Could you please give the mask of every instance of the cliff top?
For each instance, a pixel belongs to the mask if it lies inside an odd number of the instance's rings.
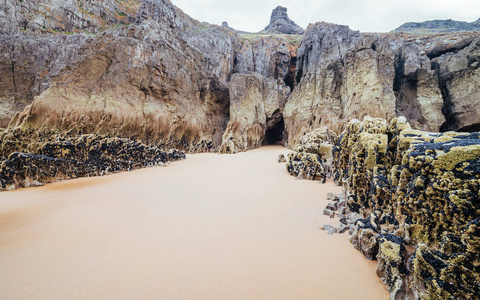
[[[480,31],[480,17],[478,20],[470,23],[462,21],[456,21],[451,19],[443,20],[431,20],[423,22],[410,22],[406,23],[395,29],[396,32],[404,32],[427,33],[454,32],[475,31]]]

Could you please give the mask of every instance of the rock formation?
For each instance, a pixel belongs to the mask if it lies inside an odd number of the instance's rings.
[[[468,23],[470,22],[457,21],[449,19],[447,20],[434,20],[422,22],[409,22],[402,25],[395,29],[395,31],[400,32],[430,33],[445,32],[453,32],[476,31],[480,31],[480,25],[478,20],[474,22]]]
[[[40,0],[31,0],[27,1],[19,0],[5,0],[0,9],[0,34],[9,33],[44,33],[48,32],[53,33],[65,33],[82,32],[95,33],[101,31],[118,24],[128,24],[134,22],[137,11],[141,3],[140,0],[95,1],[90,0],[70,1]]]
[[[288,155],[287,171],[299,179],[319,180],[325,182],[326,178],[331,176],[332,151],[333,147],[339,137],[332,131],[327,128],[318,128],[311,132],[306,134],[300,138],[298,145]]]
[[[108,138],[93,134],[69,137],[62,134],[50,135],[32,132],[27,136],[24,131],[17,130],[0,134],[0,191],[14,189],[18,187],[25,187],[36,186],[63,179],[104,175],[121,171],[127,171],[149,166],[161,165],[167,162],[185,158],[185,153],[174,149],[166,151],[154,146],[148,146],[140,142],[122,138]],[[27,150],[30,154],[17,152]]]
[[[383,119],[366,118],[363,122],[351,121],[339,140],[334,152],[334,168],[337,180],[346,187],[348,212],[358,214],[351,242],[369,258],[378,260],[378,274],[387,286],[393,299],[463,299],[476,298],[480,292],[478,284],[479,273],[478,244],[480,237],[478,226],[479,179],[480,139],[478,133],[432,133],[412,130],[404,118],[394,119],[389,123]]]
[[[379,117],[389,120],[399,116],[405,116],[414,128],[431,131],[465,128],[467,130],[476,124],[475,117],[478,94],[474,83],[478,77],[476,71],[478,34],[451,34],[448,41],[445,34],[422,37],[406,34],[363,34],[351,30],[345,26],[323,23],[317,23],[308,27],[297,53],[296,82],[298,83],[287,103],[284,116],[289,145],[294,146],[302,135],[316,128],[327,126],[338,133],[342,131],[349,120],[366,116]],[[453,94],[448,90],[449,86],[456,90]],[[456,119],[466,118],[465,124]],[[466,107],[471,110],[463,116]]]
[[[285,135],[282,115],[285,102],[290,93],[289,89],[282,80],[276,80],[272,78],[266,78],[258,74],[234,74],[231,79],[230,86],[230,120],[223,136],[223,141],[220,150],[221,153],[236,153],[256,148],[265,143],[271,143],[284,140]]]
[[[295,34],[300,35],[304,33],[304,29],[299,26],[293,21],[289,19],[287,12],[287,7],[277,6],[272,12],[270,22],[265,28],[262,32],[270,33],[285,34]]]

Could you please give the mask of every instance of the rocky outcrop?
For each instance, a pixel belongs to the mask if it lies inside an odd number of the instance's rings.
[[[142,1],[136,0],[96,1],[89,0],[71,1],[41,0],[26,1],[18,0],[4,0],[0,9],[0,34],[25,33],[76,33],[81,32],[96,33],[118,24],[129,24],[135,21],[135,16]]]
[[[13,132],[7,132],[0,135],[0,191],[24,187],[37,186],[58,180],[83,177],[100,176],[123,171],[128,171],[144,167],[161,165],[167,162],[185,158],[184,152],[174,149],[166,151],[154,146],[148,146],[140,142],[122,138],[108,138],[96,135],[81,135],[73,138],[58,134],[54,135],[43,133],[27,133],[18,130]],[[22,153],[17,151],[29,151],[30,153]]]
[[[266,143],[273,143],[278,141],[282,141],[285,137],[282,115],[286,100],[290,93],[289,88],[285,86],[282,80],[276,80],[272,78],[266,78],[258,74],[234,74],[231,79],[230,86],[230,120],[223,136],[223,140],[220,150],[221,153],[235,153],[251,149],[256,148]]]
[[[445,20],[434,20],[422,22],[409,22],[402,25],[395,29],[395,31],[400,32],[430,33],[443,32],[453,32],[476,31],[480,31],[480,25],[478,21],[469,23],[469,22],[460,21],[456,21],[451,19]]]
[[[304,29],[299,26],[293,21],[289,19],[287,12],[287,7],[277,6],[272,12],[270,21],[269,25],[265,27],[265,28],[262,32],[270,33],[283,34],[295,34],[300,35],[304,33]]]
[[[361,122],[352,120],[342,134],[334,151],[334,166],[337,180],[345,186],[348,212],[361,214],[355,222],[356,227],[352,235],[352,243],[368,257],[379,261],[377,272],[389,289],[392,299],[465,299],[476,298],[480,291],[477,283],[479,277],[478,244],[480,233],[478,229],[479,176],[478,161],[480,157],[480,139],[478,133],[434,133],[412,130],[404,118],[394,119],[389,123],[385,120],[368,118]]]
[[[327,128],[319,128],[301,137],[298,144],[293,151],[288,154],[288,162],[286,166],[288,172],[300,179],[317,180],[325,182],[326,178],[331,176],[332,149],[338,138],[336,134]]]

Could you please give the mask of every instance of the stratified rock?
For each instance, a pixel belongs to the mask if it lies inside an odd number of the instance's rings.
[[[411,129],[405,119],[399,118],[388,123],[380,119],[367,119],[362,122],[351,121],[342,135],[334,151],[334,165],[337,179],[344,184],[347,190],[347,205],[349,211],[358,213],[364,217],[355,221],[356,225],[351,242],[370,258],[376,257],[379,262],[378,273],[388,286],[392,298],[424,299],[464,299],[475,298],[480,292],[477,282],[480,275],[478,252],[479,248],[480,232],[477,227],[480,214],[478,209],[480,184],[480,170],[478,164],[480,157],[480,138],[478,133],[431,133]]]
[[[50,86],[52,78],[62,74],[66,68],[76,64],[78,60],[85,59],[85,55],[88,55],[84,46],[92,41],[93,36],[79,35],[52,35],[48,36],[18,35],[0,35],[0,127],[6,127],[15,114],[23,111],[27,105],[32,103],[35,96],[39,95]]]
[[[234,74],[231,79],[230,86],[230,120],[223,136],[223,140],[220,150],[221,153],[235,153],[259,147],[265,142],[269,143],[283,140],[283,123],[282,114],[286,99],[290,93],[289,89],[284,84],[282,80],[276,80],[272,78],[266,78],[258,74]]]
[[[54,128],[70,132],[104,134],[111,136],[140,139],[148,144],[164,145],[169,148],[177,147],[191,151],[213,151],[219,147],[228,119],[229,102],[227,80],[233,70],[234,50],[237,40],[231,33],[219,27],[204,24],[184,32],[179,29],[183,26],[197,26],[190,18],[182,19],[182,13],[167,1],[144,1],[136,25],[107,32],[94,38],[88,43],[83,44],[80,51],[84,53],[76,63],[51,80],[50,87],[41,94],[30,107],[12,121],[12,127],[31,128]],[[163,21],[166,16],[172,17],[171,25]]]
[[[51,33],[82,32],[95,33],[101,31],[118,24],[128,24],[134,22],[137,11],[142,1],[136,0],[94,1],[90,0],[70,1],[46,0],[4,0],[0,9],[0,34],[7,33]]]
[[[304,29],[299,26],[293,21],[289,19],[287,12],[287,7],[277,6],[272,12],[270,22],[268,26],[262,32],[282,34],[295,34],[300,35],[304,33]]]

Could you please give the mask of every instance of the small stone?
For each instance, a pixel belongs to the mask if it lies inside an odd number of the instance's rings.
[[[334,226],[326,224],[327,225],[322,225],[320,228],[325,231],[330,235],[332,235],[336,232],[336,228]]]
[[[326,208],[325,208],[323,212],[323,214],[329,216],[330,218],[334,218],[335,216],[335,212],[330,209]]]
[[[284,155],[285,154],[280,154],[278,158],[278,163],[285,163],[287,161]]]

